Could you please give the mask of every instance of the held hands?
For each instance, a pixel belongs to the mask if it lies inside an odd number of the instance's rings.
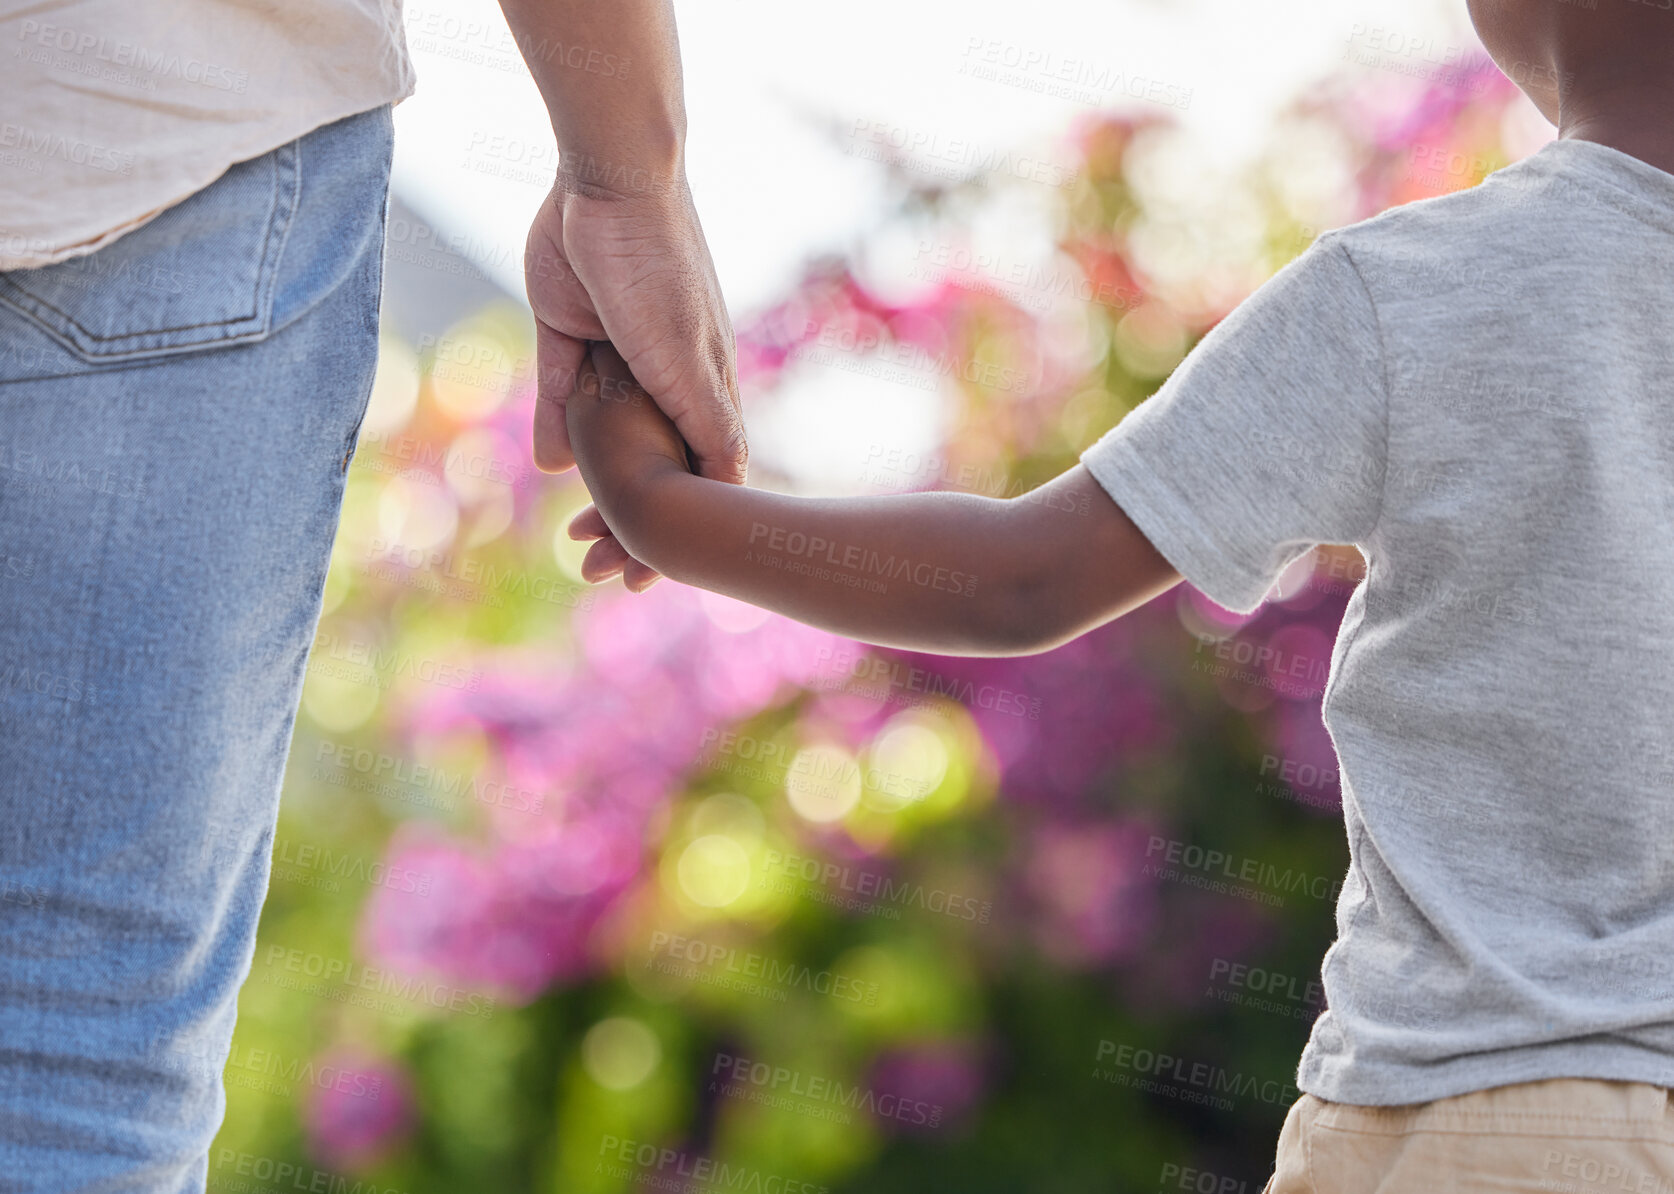
[[[659,574],[630,554],[642,545],[641,521],[655,519],[655,482],[671,474],[691,472],[686,442],[675,425],[639,385],[616,349],[608,342],[592,342],[580,363],[574,389],[564,405],[566,442],[593,499],[569,524],[568,533],[573,540],[596,540],[583,561],[583,579],[596,584],[621,573],[629,590],[641,593],[658,579]]]
[[[538,396],[533,433],[535,462],[543,471],[562,472],[577,463],[564,408],[576,392],[590,342],[607,340],[621,352],[610,357],[651,389],[654,401],[692,450],[697,473],[741,485],[746,477],[747,451],[739,408],[733,333],[698,219],[682,173],[648,186],[620,192],[578,184],[561,175],[530,228],[525,255],[526,288],[537,325]],[[586,523],[602,541],[589,554],[603,579],[622,571],[630,588],[641,590],[655,580],[655,573],[628,556],[601,522]]]

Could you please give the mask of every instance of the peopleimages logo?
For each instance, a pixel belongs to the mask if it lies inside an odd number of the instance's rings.
[[[422,570],[438,578],[479,590],[499,603],[506,596],[530,598],[569,608],[592,608],[592,595],[565,581],[515,568],[504,568],[476,559],[458,559],[452,553],[412,547],[397,541],[374,537],[369,541],[368,552],[374,558],[373,575],[385,575],[376,565],[394,563],[411,570]],[[450,595],[458,596],[457,590],[449,589]]]
[[[1115,1073],[1139,1076],[1150,1083],[1176,1084],[1181,1088],[1210,1096],[1217,1105],[1229,1110],[1233,1097],[1252,1097],[1268,1105],[1289,1106],[1301,1096],[1293,1084],[1230,1071],[1217,1064],[1192,1060],[1124,1043],[1099,1040],[1094,1061],[1101,1067],[1107,1063],[1114,1067],[1114,1071],[1095,1070],[1095,1076],[1110,1080]],[[1115,1083],[1149,1089],[1146,1084],[1129,1080]]]
[[[272,860],[275,877],[295,878],[288,871],[314,872],[331,879],[353,879],[370,886],[379,886],[428,897],[433,877],[427,872],[417,872],[410,868],[384,862],[310,843],[297,843],[281,837],[274,844]]]
[[[96,704],[96,686],[83,680],[7,661],[0,661],[0,689],[31,692],[37,695],[70,702],[83,702],[89,705]]]
[[[781,1174],[733,1165],[705,1156],[611,1135],[601,1137],[595,1172],[620,1179],[627,1185],[652,1189],[700,1191],[705,1194],[721,1191],[738,1191],[742,1194],[828,1194],[829,1187]]]
[[[266,1156],[221,1148],[216,1153],[214,1187],[220,1189],[234,1191],[279,1189],[301,1191],[311,1194],[403,1194],[397,1187],[383,1186],[370,1179],[362,1179]],[[228,1169],[244,1181],[229,1181],[225,1173]],[[253,1185],[251,1179],[262,1184]]]
[[[944,698],[964,705],[1037,721],[1041,720],[1042,702],[1040,698],[986,683],[980,685],[969,679],[945,675],[899,661],[850,650],[821,647],[815,653],[815,672],[828,668],[834,675],[830,677],[816,675],[807,682],[814,688],[832,688],[838,686],[824,681],[834,679],[840,682],[855,681],[861,685],[876,684],[878,694],[897,689],[902,693]]]
[[[480,671],[429,659],[411,657],[394,648],[385,649],[367,640],[346,640],[322,627],[316,635],[311,653],[311,663],[317,665],[329,660],[374,672],[374,678],[413,680],[459,690],[478,691],[482,675]]]
[[[659,930],[652,935],[649,947],[654,966],[661,964],[665,973],[681,973],[667,965],[670,961],[684,963],[750,985],[795,989],[869,1006],[877,1005],[878,983],[828,970],[815,971],[808,965],[780,960],[758,953]]]
[[[8,122],[0,122],[0,148],[15,149],[42,158],[57,158],[73,164],[122,175],[132,175],[134,158],[132,154],[54,132],[38,130]]]
[[[93,33],[26,18],[20,24],[18,38],[45,49],[109,64],[113,67],[128,68],[145,76],[176,79],[238,94],[246,92],[249,79],[247,72],[166,51],[154,51],[130,41],[113,40],[101,33]]]
[[[485,805],[510,808],[516,811],[540,813],[544,806],[544,794],[514,787],[509,784],[485,780],[426,764],[416,764],[395,756],[345,744],[322,741],[316,749],[316,763],[329,761],[345,771],[353,771],[371,778],[433,791],[446,798],[466,799]]]
[[[762,886],[773,885],[776,877],[795,879],[862,899],[874,906],[910,907],[980,924],[988,924],[991,913],[991,903],[908,880],[897,880],[882,872],[769,849],[763,859]]]
[[[300,1084],[355,1097],[375,1100],[382,1097],[384,1078],[379,1074],[248,1047],[240,1048],[235,1042],[227,1059],[225,1068],[234,1072],[226,1076],[232,1084],[283,1094],[291,1093]]]
[[[495,1002],[492,998],[443,983],[434,983],[407,975],[281,945],[271,945],[266,949],[265,964],[271,971],[281,970],[325,983],[333,982],[437,1008],[487,1018],[492,1016]]]
[[[1168,879],[1180,879],[1210,890],[1252,898],[1248,891],[1235,885],[1246,884],[1268,889],[1268,893],[1301,893],[1320,900],[1334,900],[1340,895],[1343,879],[1314,874],[1251,857],[1239,857],[1227,852],[1153,834],[1148,841],[1142,875]]]
[[[718,1053],[712,1063],[710,1090],[730,1097],[797,1110],[797,1102],[847,1112],[862,1110],[875,1117],[920,1126],[939,1127],[945,1110],[941,1105],[878,1092],[860,1085],[848,1085],[829,1077],[805,1074],[784,1066],[776,1066],[744,1056]],[[850,1122],[846,1114],[836,1121]]]
[[[777,560],[779,555],[819,562],[841,570],[850,570],[874,578],[892,580],[903,579],[919,586],[969,596],[975,592],[977,578],[969,574],[856,544],[844,544],[796,530],[755,522],[750,529],[746,561],[754,557],[765,563]],[[780,554],[769,557],[766,550]]]

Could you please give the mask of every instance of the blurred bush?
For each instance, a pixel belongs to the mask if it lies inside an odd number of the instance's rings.
[[[644,596],[582,586],[564,523],[586,498],[576,478],[538,475],[528,452],[534,354],[526,309],[491,302],[416,343],[389,332],[348,495],[288,771],[269,899],[227,1069],[229,1115],[211,1158],[211,1188],[435,1191],[1063,1191],[1262,1187],[1319,996],[1317,977],[1345,864],[1333,752],[1318,711],[1335,630],[1358,574],[1354,549],[1324,549],[1298,565],[1257,613],[1240,619],[1183,584],[1129,617],[1040,657],[963,661],[873,649],[665,581]],[[1509,160],[1515,93],[1483,59],[1431,79],[1357,77],[1331,81],[1285,117],[1258,165],[1232,178],[1206,169],[1201,147],[1167,121],[1105,114],[1076,126],[1052,152],[1076,164],[1052,189],[1004,176],[932,180],[894,161],[900,202],[851,253],[809,263],[783,302],[740,323],[740,371],[751,421],[764,420],[812,368],[907,377],[944,403],[946,434],[934,454],[877,449],[853,492],[948,487],[1008,497],[1047,481],[1155,389],[1203,332],[1322,230],[1474,182]],[[993,248],[976,231],[1020,209],[1039,226]],[[758,470],[758,483],[796,489],[796,478]]]

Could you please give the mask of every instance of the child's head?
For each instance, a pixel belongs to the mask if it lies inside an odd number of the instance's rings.
[[[1467,0],[1472,19],[1488,53],[1555,125],[1578,114],[1571,109],[1590,109],[1602,103],[1637,106],[1639,117],[1648,123],[1669,119],[1669,109],[1644,106],[1641,101],[1648,96],[1674,94],[1674,0]]]

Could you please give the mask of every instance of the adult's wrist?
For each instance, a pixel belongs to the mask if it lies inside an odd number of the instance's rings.
[[[665,154],[606,156],[585,151],[561,151],[553,189],[562,196],[610,202],[684,200],[688,192],[683,153]]]
[[[682,111],[660,108],[653,113],[641,114],[630,123],[623,120],[609,122],[617,127],[591,128],[586,135],[559,127],[560,122],[554,121],[560,154],[555,184],[565,192],[601,199],[617,199],[681,193],[685,188],[685,119]]]

